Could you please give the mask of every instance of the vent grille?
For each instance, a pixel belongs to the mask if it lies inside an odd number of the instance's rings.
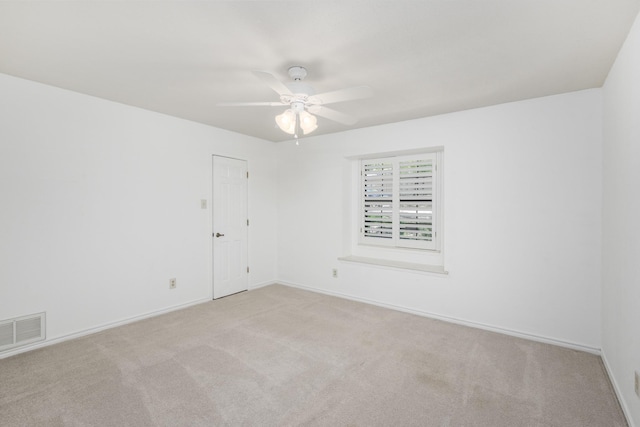
[[[35,342],[40,341],[45,339],[45,313],[41,313],[0,321],[0,352]]]

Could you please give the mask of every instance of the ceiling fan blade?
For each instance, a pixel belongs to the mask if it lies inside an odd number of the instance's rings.
[[[358,86],[356,87],[348,88],[314,95],[309,98],[309,102],[316,104],[321,104],[326,105],[326,104],[342,102],[352,100],[367,98],[373,96],[373,90],[368,86]]]
[[[263,71],[253,71],[254,75],[259,78],[276,92],[280,95],[292,95],[292,94],[288,87],[283,83],[276,78],[273,74]]]
[[[355,124],[359,120],[355,117],[323,106],[317,105],[308,107],[308,111],[311,113],[337,122],[346,125],[351,125]]]
[[[216,106],[223,106],[221,107],[228,106],[283,106],[288,105],[281,102],[220,102],[222,103],[217,103]]]

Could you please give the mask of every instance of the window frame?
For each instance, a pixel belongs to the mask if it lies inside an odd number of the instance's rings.
[[[358,186],[357,195],[358,199],[357,220],[357,244],[362,247],[379,248],[387,252],[399,252],[440,253],[442,249],[443,204],[442,179],[442,162],[443,150],[440,148],[409,153],[393,153],[362,157],[358,159]],[[432,192],[431,205],[431,226],[432,237],[430,242],[416,238],[401,238],[400,224],[401,226],[400,213],[401,194],[400,187],[400,163],[421,161],[426,160],[433,164],[431,187]],[[366,231],[372,228],[365,225],[366,217],[365,203],[371,208],[371,201],[366,202],[365,183],[366,179],[365,167],[376,164],[392,164],[391,183],[392,192],[391,199],[391,236],[387,237],[367,235]],[[389,234],[386,226],[385,234]]]

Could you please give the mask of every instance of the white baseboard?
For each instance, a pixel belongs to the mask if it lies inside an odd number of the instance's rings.
[[[580,344],[513,330],[471,321],[465,320],[401,306],[394,305],[379,301],[355,296],[339,292],[330,291],[298,284],[282,281],[278,281],[277,283],[287,286],[343,298],[387,308],[408,313],[461,325],[494,332],[516,337],[563,347],[586,352],[597,355],[602,354],[600,349]]]
[[[49,339],[32,344],[13,349],[0,353],[0,360],[11,356],[63,342],[99,332],[116,327],[128,324],[145,319],[157,316],[199,304],[211,301],[211,298],[205,298],[169,307],[159,310],[150,312],[124,319],[113,322],[106,323],[98,326],[86,329],[62,336]]]
[[[103,324],[95,327],[82,330],[73,333],[39,342],[33,344],[11,349],[0,353],[0,359],[10,357],[18,354],[70,340],[78,338],[112,328],[124,325],[148,318],[157,316],[199,304],[211,301],[211,297],[197,300],[151,312],[116,321]],[[268,281],[249,286],[248,291],[254,290],[277,283],[273,281]]]
[[[251,285],[248,290],[254,290],[274,284],[278,284],[357,301],[426,317],[513,336],[556,345],[587,352],[598,355],[602,355],[600,349],[575,343],[498,327],[451,317],[391,304],[375,300],[355,296],[339,292],[335,292],[284,281],[267,281]],[[182,304],[108,323],[62,336],[7,351],[0,354],[0,359],[28,351],[91,334],[115,327],[120,326],[206,302],[212,301],[210,298],[203,298]],[[603,354],[602,358],[618,394],[617,385],[611,374]]]
[[[254,290],[271,285],[278,283],[279,282],[272,281],[268,281],[266,282],[262,282],[257,284],[251,285],[249,285],[248,289],[249,291]]]
[[[619,403],[625,416],[627,423],[629,427],[636,427],[635,423],[631,417],[631,414],[620,388],[618,383],[611,369],[605,354],[604,349],[601,353],[601,358],[607,374],[610,380]]]

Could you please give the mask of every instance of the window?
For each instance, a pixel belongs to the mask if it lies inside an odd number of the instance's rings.
[[[440,146],[427,147],[382,153],[368,153],[345,158],[343,173],[346,185],[344,196],[349,196],[343,212],[343,224],[347,232],[342,234],[344,255],[338,258],[340,261],[357,263],[385,268],[401,269],[446,275],[443,232],[444,228],[443,190],[444,186],[443,171],[444,148]]]
[[[439,220],[438,153],[432,152],[415,155],[360,160],[360,196],[361,200],[360,219],[360,244],[399,248],[439,250],[438,236]]]

